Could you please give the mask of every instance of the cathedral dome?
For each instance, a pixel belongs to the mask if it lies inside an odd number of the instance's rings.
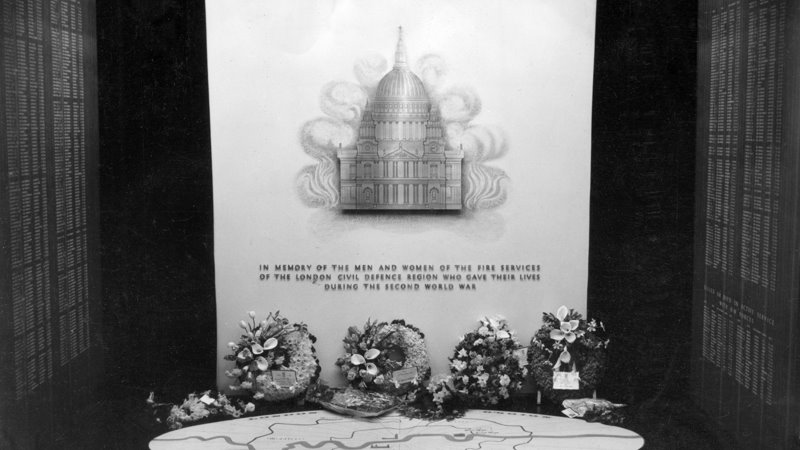
[[[430,107],[430,101],[423,84],[419,77],[410,71],[407,64],[405,46],[403,41],[402,28],[400,28],[395,55],[395,63],[393,69],[382,78],[378,85],[374,100],[374,118],[379,121],[408,121],[423,122],[427,120]]]
[[[360,122],[355,148],[339,148],[337,155],[339,159],[340,205],[343,210],[462,210],[462,174],[463,152],[448,149],[440,113],[436,104],[429,99],[422,81],[408,69],[402,31],[400,27],[394,66],[379,82],[375,95],[366,102]]]
[[[415,101],[428,101],[428,97],[421,80],[413,73],[405,67],[396,67],[383,77],[379,83],[376,94],[376,101],[400,101],[404,100]]]

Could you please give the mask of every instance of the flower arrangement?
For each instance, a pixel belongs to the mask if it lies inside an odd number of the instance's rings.
[[[415,389],[430,377],[430,368],[428,355],[423,332],[402,320],[395,320],[390,323],[367,320],[363,330],[350,326],[344,340],[345,354],[335,362],[351,386],[360,389],[387,392],[399,395]]]
[[[178,405],[167,403],[156,403],[152,391],[146,403],[154,409],[157,422],[166,424],[170,430],[180,429],[185,425],[200,421],[221,418],[237,418],[255,410],[255,406],[252,402],[245,403],[240,400],[232,401],[223,394],[214,394],[209,390],[199,394],[192,393]],[[170,408],[165,418],[159,416],[159,410],[164,410],[166,406]]]
[[[320,368],[313,344],[317,339],[307,331],[305,324],[291,324],[277,312],[270,315],[259,323],[255,321],[256,313],[249,311],[250,323],[242,320],[239,325],[244,331],[237,343],[230,341],[229,346],[232,353],[225,356],[226,360],[234,361],[237,367],[225,373],[236,382],[229,388],[234,391],[242,390],[251,393],[254,400],[278,401],[296,397],[304,393],[307,389],[318,377]]]
[[[463,416],[469,406],[469,397],[457,391],[453,383],[453,375],[437,374],[431,378],[425,389],[418,390],[414,398],[401,407],[401,412],[408,417],[429,420],[451,420]]]
[[[605,337],[605,327],[593,319],[588,322],[577,312],[562,305],[555,314],[543,313],[543,325],[533,337],[528,355],[532,373],[537,384],[545,395],[556,402],[567,398],[591,397],[605,370],[605,351],[609,342]],[[571,390],[555,389],[553,382],[555,372],[577,372],[578,382],[578,389]]]
[[[480,319],[480,328],[462,337],[456,347],[453,356],[449,358],[452,377],[452,385],[457,392],[467,395],[481,405],[492,405],[509,398],[511,394],[519,389],[528,372],[527,367],[526,349],[517,340],[514,331],[510,330],[505,319],[498,317]]]
[[[349,386],[342,388],[329,386],[320,381],[307,392],[307,400],[318,404],[324,408],[337,413],[361,418],[376,417],[386,414],[401,405],[401,398],[390,393],[360,389]]]

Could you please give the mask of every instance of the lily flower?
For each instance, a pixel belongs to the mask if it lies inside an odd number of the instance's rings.
[[[556,312],[556,316],[559,320],[563,322],[565,318],[569,315],[569,310],[566,306],[562,305]]]
[[[237,357],[240,361],[245,362],[249,361],[252,357],[252,353],[249,348],[244,348],[237,356]]]
[[[366,360],[372,360],[376,358],[380,355],[380,350],[379,350],[375,348],[371,348],[365,352],[364,356]]]
[[[351,359],[351,363],[356,366],[367,363],[363,355],[357,353],[352,355]]]
[[[263,347],[264,350],[267,351],[271,350],[277,347],[278,343],[278,340],[274,338],[269,338],[264,342]]]
[[[376,365],[372,363],[367,363],[366,366],[366,372],[371,375],[373,376],[377,376],[379,372],[379,371]]]
[[[259,344],[258,343],[254,343],[251,347],[252,351],[253,354],[258,355],[262,354],[264,352],[264,348]]]
[[[269,367],[269,363],[268,362],[263,356],[259,356],[255,361],[257,365],[258,370],[262,371],[266,371]]]
[[[569,310],[565,306],[561,306],[557,311],[556,316],[560,321],[560,329],[551,330],[550,336],[552,340],[558,341],[565,340],[569,343],[573,343],[577,337],[574,331],[578,329],[579,325],[579,320],[573,320],[565,321],[565,320],[569,314]]]
[[[488,326],[495,329],[499,328],[500,324],[500,323],[503,319],[503,317],[498,315],[498,316],[489,317],[485,317],[480,319],[481,323],[485,326]]]

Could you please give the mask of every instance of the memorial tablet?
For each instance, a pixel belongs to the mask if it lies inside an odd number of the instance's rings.
[[[777,0],[752,0],[748,1],[701,1],[700,15],[698,159],[698,204],[694,323],[695,361],[694,375],[701,404],[713,416],[721,418],[747,448],[786,448],[799,437],[797,354],[799,265],[796,256],[798,249],[798,192],[800,141],[798,79],[798,27],[800,17],[797,2]]]
[[[8,0],[0,6],[0,162],[0,368],[0,416],[7,418],[0,433],[15,436],[11,429],[36,429],[40,431],[18,443],[22,447],[50,448],[56,425],[66,421],[60,411],[77,409],[90,401],[99,377],[99,314],[98,238],[96,176],[98,145],[94,2],[82,0]]]
[[[481,317],[503,314],[526,342],[539,325],[542,313],[565,305],[585,311],[587,287],[592,76],[595,17],[595,1],[507,1],[502,9],[480,0],[327,3],[315,2],[212,1],[207,2],[210,105],[214,186],[215,260],[219,347],[218,386],[227,387],[223,357],[229,341],[236,339],[239,316],[254,309],[259,315],[278,310],[295,321],[304,321],[317,340],[323,379],[336,384],[344,381],[334,365],[348,327],[374,320],[406,319],[425,334],[434,374],[447,372],[447,359],[458,340]]]

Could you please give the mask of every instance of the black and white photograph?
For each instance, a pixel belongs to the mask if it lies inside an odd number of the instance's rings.
[[[800,449],[800,5],[793,0],[498,0],[235,0],[7,0],[0,12],[0,449],[356,449]]]

